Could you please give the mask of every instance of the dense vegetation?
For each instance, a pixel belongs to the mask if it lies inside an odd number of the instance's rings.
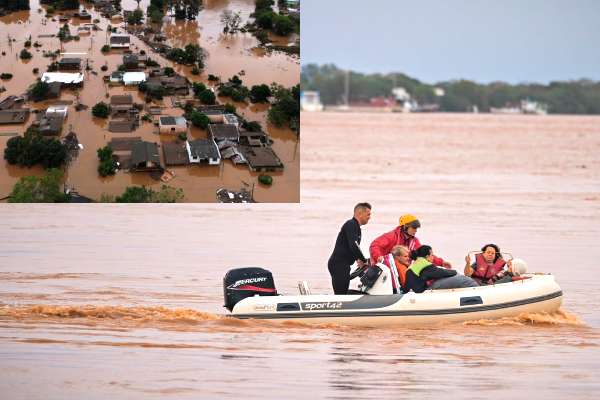
[[[113,159],[113,151],[111,147],[107,146],[97,149],[97,153],[99,160],[99,165],[97,169],[100,176],[104,177],[115,174],[117,167],[115,162]]]
[[[272,89],[273,96],[275,99],[268,113],[268,121],[279,127],[286,126],[299,133],[300,121],[300,105],[299,84],[289,89],[283,87],[279,85],[273,84]]]
[[[36,128],[29,127],[23,136],[16,136],[9,139],[4,152],[4,157],[9,164],[30,167],[37,164],[41,164],[45,168],[56,168],[65,164],[67,157],[67,151],[65,146],[59,141],[53,138],[46,138],[41,135]]]
[[[69,202],[69,197],[60,188],[60,182],[63,176],[63,172],[57,169],[49,169],[42,177],[30,176],[21,177],[18,182],[14,185],[8,201],[11,203],[46,203]]]
[[[92,111],[93,116],[101,118],[106,118],[108,117],[110,113],[110,109],[109,105],[103,102],[100,102],[93,106]]]
[[[160,23],[166,12],[171,11],[176,19],[185,19],[192,20],[196,18],[202,6],[202,0],[151,0],[149,5],[146,10],[146,14],[152,22]]]
[[[169,51],[166,55],[167,58],[179,64],[190,65],[194,65],[196,62],[199,69],[204,69],[204,60],[206,55],[204,49],[199,46],[200,45],[190,43],[186,45],[184,49],[178,48],[174,48]]]
[[[0,9],[3,9],[8,11],[29,10],[30,8],[29,4],[29,0],[0,0]]]
[[[30,98],[34,101],[40,101],[45,99],[50,89],[49,84],[38,79],[37,82],[31,86],[28,90],[28,94]]]
[[[350,72],[349,79],[349,102],[365,101],[378,96],[390,96],[393,87],[403,87],[419,104],[438,104],[440,111],[456,112],[469,111],[475,106],[481,111],[487,112],[492,107],[503,107],[509,104],[518,104],[521,100],[528,99],[547,104],[549,113],[562,114],[600,114],[600,82],[586,80],[551,82],[547,85],[528,83],[513,85],[502,82],[495,82],[488,84],[479,84],[473,81],[463,80],[440,82],[433,85],[421,82],[402,73],[382,74],[365,74]],[[302,90],[318,90],[323,104],[338,104],[343,102],[345,71],[333,65],[321,65],[309,64],[302,67],[301,82]],[[442,88],[445,95],[435,96],[434,88]]]
[[[56,9],[64,10],[73,9],[78,9],[80,4],[79,0],[40,0],[40,4],[46,4],[51,6]]]
[[[184,197],[184,193],[182,189],[178,188],[174,188],[167,185],[162,185],[160,190],[158,191],[142,186],[129,186],[122,195],[116,197],[116,202],[121,203],[174,203],[183,199]]]

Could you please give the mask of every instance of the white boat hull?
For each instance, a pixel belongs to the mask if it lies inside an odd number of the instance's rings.
[[[378,295],[335,295],[259,296],[249,297],[236,304],[232,311],[232,316],[241,319],[262,319],[320,324],[332,323],[344,325],[375,326],[392,326],[423,325],[484,319],[493,319],[516,316],[522,313],[552,312],[558,310],[562,301],[562,291],[552,275],[530,274],[527,279],[503,284],[457,289],[429,290],[419,294],[414,293]]]

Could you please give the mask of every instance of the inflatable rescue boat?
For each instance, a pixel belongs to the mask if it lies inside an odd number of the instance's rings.
[[[536,273],[522,274],[512,282],[468,288],[427,290],[421,294],[412,292],[393,294],[391,270],[380,264],[373,284],[361,287],[352,294],[342,295],[325,294],[321,295],[312,295],[305,282],[299,283],[300,295],[281,295],[277,293],[271,272],[261,268],[241,268],[230,270],[224,278],[225,307],[231,311],[231,316],[241,319],[263,319],[281,321],[295,321],[318,324],[329,323],[366,326],[419,325],[516,316],[521,313],[552,312],[558,310],[562,301],[562,292],[553,275]]]

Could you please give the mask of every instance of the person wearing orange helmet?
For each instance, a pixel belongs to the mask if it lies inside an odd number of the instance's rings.
[[[417,217],[411,214],[404,214],[399,219],[399,225],[395,229],[380,236],[371,243],[369,249],[371,260],[380,262],[384,257],[391,252],[394,246],[401,245],[407,247],[411,252],[417,249],[421,246],[419,239],[415,236],[417,231],[421,226],[420,222]],[[442,266],[446,268],[451,268],[451,264],[439,257],[434,256],[432,263],[437,266]]]

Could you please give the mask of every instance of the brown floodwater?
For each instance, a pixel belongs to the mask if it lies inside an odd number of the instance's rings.
[[[51,60],[42,56],[42,51],[59,50],[68,53],[84,53],[76,56],[86,60],[97,74],[86,73],[82,90],[63,90],[60,100],[70,102],[77,100],[90,107],[100,101],[108,102],[110,96],[125,93],[132,94],[136,103],[145,103],[136,87],[107,86],[101,78],[122,63],[123,50],[113,50],[105,55],[99,51],[108,39],[106,28],[110,21],[100,16],[91,5],[84,5],[94,18],[100,18],[99,26],[102,30],[83,35],[79,41],[71,41],[61,46],[57,38],[38,37],[47,34],[57,34],[59,27],[58,16],[54,21],[45,18],[45,12],[38,12],[40,2],[32,0],[31,10],[0,17],[0,50],[7,54],[0,57],[0,72],[12,73],[14,78],[0,83],[6,90],[0,97],[23,94],[37,77],[32,71],[36,67],[43,73]],[[202,75],[191,75],[191,68],[174,64],[155,54],[139,39],[132,35],[133,51],[145,50],[149,56],[164,66],[169,65],[192,81],[201,81],[207,84],[208,73],[219,76],[225,80],[240,72],[245,85],[277,83],[289,87],[299,83],[300,75],[299,58],[278,52],[257,51],[258,41],[250,34],[223,35],[220,14],[226,9],[239,11],[243,21],[247,21],[255,3],[250,0],[206,1],[196,21],[177,21],[166,17],[163,29],[168,43],[174,46],[183,46],[188,43],[198,43],[209,52]],[[185,190],[185,202],[216,202],[216,189],[223,187],[233,190],[254,187],[254,198],[260,202],[298,202],[300,197],[299,180],[299,137],[290,130],[274,127],[266,121],[268,108],[263,105],[236,103],[220,97],[219,102],[235,104],[239,114],[249,120],[259,121],[274,141],[273,149],[284,164],[284,172],[272,173],[274,182],[271,188],[258,183],[258,173],[251,172],[247,166],[235,166],[228,159],[218,166],[167,167],[177,175],[168,185]],[[114,177],[100,178],[97,172],[98,161],[96,149],[104,146],[114,137],[140,137],[144,140],[162,144],[175,140],[168,135],[160,135],[152,123],[142,121],[139,128],[130,133],[112,133],[108,131],[108,121],[92,117],[90,109],[78,112],[69,106],[69,115],[63,126],[62,137],[72,128],[84,148],[65,173],[65,182],[83,195],[99,200],[103,194],[118,195],[129,185],[144,185],[157,189],[163,184],[151,178],[147,172],[129,173],[121,170]],[[42,168],[23,168],[9,165],[3,158],[0,162],[0,198],[7,196],[21,176],[42,174]],[[22,134],[33,120],[33,114],[26,123],[17,125],[0,125],[0,152],[3,153],[11,133]],[[43,47],[30,49],[34,56],[31,60],[21,61],[17,56],[31,34],[32,42],[38,41]],[[162,103],[164,115],[183,115],[183,110],[172,106],[171,97],[165,97]],[[206,131],[193,127],[188,135],[194,139],[207,137]],[[90,22],[71,18],[70,23],[71,34],[76,34],[78,26]],[[29,104],[30,108],[43,110],[56,100]],[[124,10],[133,10],[138,6],[134,0],[122,1]],[[101,72],[100,67],[106,64],[109,68],[107,73]],[[145,10],[149,1],[140,1],[140,6]],[[118,25],[118,20],[112,20],[113,26]],[[9,44],[8,35],[15,40]]]
[[[0,387],[2,398],[205,398],[275,398],[382,399],[413,398],[436,399],[446,393],[455,398],[495,398],[593,399],[600,388],[600,297],[598,279],[600,220],[600,117],[314,113],[303,115],[302,204],[205,205],[6,205],[0,208]],[[333,325],[307,326],[297,323],[280,324],[266,321],[239,321],[224,317],[222,279],[229,267],[260,266],[272,270],[279,293],[297,293],[297,280],[308,279],[313,293],[331,293],[326,263],[341,224],[350,216],[353,205],[361,200],[373,203],[373,217],[363,229],[363,252],[375,237],[395,226],[399,215],[410,211],[421,219],[420,239],[460,269],[466,252],[490,241],[528,262],[529,270],[554,273],[565,294],[562,309],[554,314],[525,314],[496,321],[485,320],[414,328],[351,328]]]

